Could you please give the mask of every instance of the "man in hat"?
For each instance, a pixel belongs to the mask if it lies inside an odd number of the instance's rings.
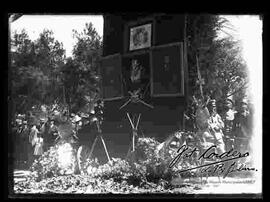
[[[26,164],[28,160],[28,143],[29,131],[30,133],[29,128],[27,122],[28,121],[23,121],[23,124],[21,134],[22,146],[21,144],[22,149],[20,154],[21,156],[21,158],[20,159],[24,162],[22,163]]]
[[[225,110],[223,114],[222,115],[222,119],[224,123],[224,127],[223,132],[225,136],[226,146],[227,149],[225,150],[231,150],[229,149],[234,148],[234,140],[233,125],[235,117],[235,113],[238,113],[234,110],[233,109],[233,104],[234,104],[232,99],[228,98],[227,98],[225,102],[225,106],[224,108]]]
[[[196,98],[194,95],[193,98],[195,102],[196,108],[195,117],[196,127],[197,129],[196,136],[200,139],[201,149],[205,150],[206,149],[213,145],[215,140],[209,129],[209,123],[210,114],[208,109],[207,106],[209,102],[210,99],[209,96],[205,102],[204,98],[201,96],[198,97],[200,98]]]
[[[208,122],[210,131],[213,136],[215,140],[215,144],[217,147],[217,152],[220,154],[225,152],[225,145],[223,139],[223,135],[224,137],[222,130],[224,128],[224,124],[220,116],[217,112],[216,105],[216,100],[214,99],[210,100],[210,101],[208,106],[210,114],[210,117]]]
[[[49,147],[49,126],[50,122],[49,118],[41,117],[40,120],[40,127],[39,132],[44,141],[43,146],[43,150],[46,151]]]
[[[234,133],[236,140],[235,144],[238,151],[247,152],[245,151],[249,148],[249,144],[251,132],[252,123],[251,125],[251,118],[250,113],[248,107],[248,103],[246,99],[243,99],[240,103],[240,107],[238,112],[235,117],[234,126]]]

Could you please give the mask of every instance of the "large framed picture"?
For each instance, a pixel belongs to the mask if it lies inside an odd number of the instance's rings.
[[[130,28],[130,37],[129,50],[131,51],[151,47],[152,28],[152,25],[153,24],[150,23],[146,24]]]
[[[153,47],[152,46],[150,54],[151,68],[151,95],[154,97],[167,97],[180,96],[184,96],[184,75],[183,52],[183,45],[180,41],[180,43],[175,43],[164,45]]]
[[[102,96],[104,100],[114,100],[123,98],[123,94],[122,75],[121,64],[122,59],[120,54],[113,54],[115,55],[110,55],[102,58],[101,63],[102,84]]]

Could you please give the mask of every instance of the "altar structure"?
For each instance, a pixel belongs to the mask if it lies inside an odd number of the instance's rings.
[[[186,35],[185,37],[186,28],[185,15],[167,14],[160,13],[156,14],[143,13],[137,14],[104,14],[103,53],[101,62],[102,90],[102,97],[104,101],[104,121],[102,125],[102,131],[108,144],[108,149],[114,156],[126,151],[134,137],[129,134],[134,134],[137,136],[154,137],[161,142],[172,132],[183,128],[183,114],[187,104],[188,88],[188,71],[187,58]]]

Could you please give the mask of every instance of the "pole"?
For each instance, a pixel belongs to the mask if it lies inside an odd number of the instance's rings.
[[[96,121],[97,126],[98,130],[98,134],[102,142],[106,155],[108,159],[108,161],[111,161],[109,155],[106,145],[101,133],[102,133],[100,126],[100,122],[98,121]]]
[[[134,126],[129,114],[128,112],[127,114],[128,118],[132,127],[133,130]]]
[[[197,52],[196,54],[196,61],[197,67],[198,81],[199,83],[201,96],[203,97],[203,93],[202,84],[203,81],[201,77],[199,66],[199,60]]]
[[[186,96],[186,103],[188,102],[187,99],[189,95],[189,87],[188,82],[189,78],[188,65],[188,60],[187,56],[188,50],[188,46],[187,31],[188,19],[188,15],[186,14],[185,13],[184,22],[185,20],[184,25],[184,64],[185,84],[186,82],[185,86],[186,94],[185,92]]]
[[[103,144],[103,146],[105,150],[106,155],[108,159],[108,161],[111,161],[107,150],[105,142],[102,136],[100,135],[101,140]]]
[[[97,141],[98,137],[97,135],[92,146],[89,154],[89,158],[91,159],[93,151]]]
[[[95,139],[90,151],[89,158],[93,157],[92,156],[93,151],[95,147],[96,143],[99,137],[101,140],[103,145],[108,161],[111,161],[110,158],[105,142],[101,134],[101,131],[98,121],[96,121],[97,129],[98,129],[98,133]]]
[[[140,113],[137,120],[136,129],[138,128],[138,126],[140,119],[141,115]]]

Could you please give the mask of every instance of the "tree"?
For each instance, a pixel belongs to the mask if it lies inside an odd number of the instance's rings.
[[[190,85],[192,94],[200,94],[198,86],[203,85],[203,95],[207,94],[219,101],[223,100],[230,95],[237,95],[239,100],[242,97],[247,83],[246,65],[240,55],[241,51],[238,42],[229,37],[221,39],[218,38],[218,32],[223,30],[224,27],[228,27],[228,22],[227,20],[216,15],[209,15],[206,14],[202,15],[188,15],[187,20],[188,57],[189,71],[189,87]],[[201,75],[204,80],[198,80],[198,68]]]
[[[86,23],[84,30],[80,33],[73,29],[73,35],[77,42],[73,50],[73,58],[68,58],[66,64],[62,69],[63,77],[63,81],[65,88],[65,96],[68,104],[71,111],[74,112],[82,111],[89,114],[95,101],[96,96],[99,96],[100,86],[99,63],[100,55],[101,57],[102,45],[101,38],[96,31],[91,23]]]
[[[246,65],[242,58],[240,54],[241,50],[237,41],[234,41],[230,38],[220,39],[216,40],[211,48],[211,52],[215,53],[211,59],[209,67],[206,72],[208,81],[204,88],[208,91],[214,92],[215,96],[220,100],[224,100],[228,97],[234,95],[239,97],[239,99],[243,98],[245,89],[248,85],[248,81]]]
[[[60,71],[60,67],[64,64],[65,52],[62,44],[55,40],[52,31],[44,30],[36,41],[31,41],[28,36],[25,30],[22,30],[20,34],[15,32],[11,40],[11,55],[10,59],[11,77],[11,91],[14,110],[18,113],[25,113],[30,110],[34,105],[54,103],[53,102],[59,94],[59,89],[57,88],[60,83],[59,75]]]

